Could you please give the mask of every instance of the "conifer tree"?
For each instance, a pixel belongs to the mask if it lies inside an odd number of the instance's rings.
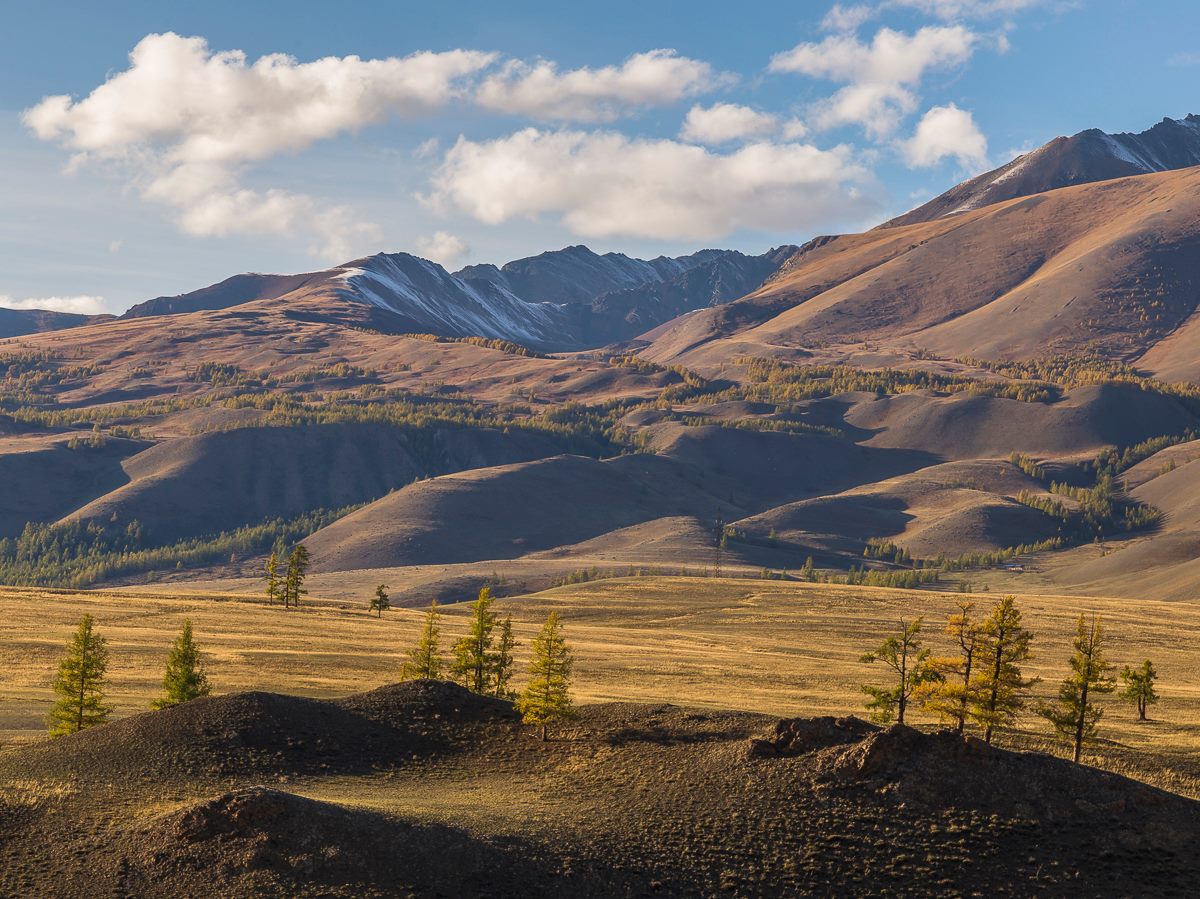
[[[525,723],[539,727],[542,741],[548,740],[548,725],[571,718],[575,715],[570,696],[570,685],[573,662],[571,652],[562,633],[558,612],[552,612],[533,643],[529,670],[531,678],[515,704]]]
[[[985,742],[990,743],[997,729],[1012,724],[1023,705],[1029,689],[1037,680],[1023,677],[1020,665],[1031,658],[1032,634],[1022,626],[1022,616],[1015,604],[1015,597],[1007,595],[1000,600],[980,626],[975,671],[969,699],[968,716],[983,729]]]
[[[469,632],[455,644],[452,671],[458,677],[462,678],[464,685],[471,691],[482,694],[489,693],[495,662],[492,633],[496,624],[495,615],[491,608],[493,600],[489,587],[482,587],[477,598],[470,606],[472,613]]]
[[[919,636],[922,618],[911,622],[901,621],[898,634],[890,636],[878,647],[861,658],[864,663],[883,662],[895,674],[895,683],[891,686],[862,685],[862,691],[870,697],[867,703],[872,719],[881,722],[889,722],[894,718],[901,724],[905,723],[906,710],[914,694],[939,676],[930,663],[930,650],[923,647]]]
[[[814,569],[814,563],[813,558],[810,556],[806,558],[805,562],[800,571],[800,578],[804,581],[811,582],[815,580]]]
[[[1096,696],[1112,692],[1115,688],[1115,681],[1108,673],[1112,667],[1104,657],[1105,638],[1100,619],[1094,614],[1089,618],[1080,614],[1070,662],[1070,672],[1061,685],[1057,701],[1042,708],[1040,713],[1049,720],[1059,735],[1073,745],[1073,761],[1079,763],[1084,743],[1094,735],[1103,712],[1093,701]]]
[[[278,601],[284,599],[283,588],[283,581],[278,574],[279,558],[276,552],[272,551],[266,562],[266,593],[269,604],[273,605]]]
[[[513,653],[516,643],[513,633],[511,616],[507,616],[500,624],[500,631],[495,654],[493,670],[494,695],[501,698],[509,698],[513,695],[509,685],[511,681],[514,658]]]
[[[1124,684],[1121,693],[1121,697],[1136,705],[1140,721],[1147,721],[1147,710],[1149,705],[1156,704],[1159,700],[1155,687],[1157,673],[1151,661],[1146,659],[1139,668],[1135,669],[1126,666],[1120,675]]]
[[[386,585],[379,585],[376,589],[375,594],[370,603],[369,611],[377,611],[377,617],[382,617],[382,612],[390,609],[390,598],[388,594]]]
[[[169,654],[163,684],[164,696],[152,703],[152,708],[161,709],[180,704],[210,693],[210,687],[198,648],[193,639],[192,625],[190,619],[185,619],[182,631]]]
[[[302,587],[310,562],[310,556],[306,547],[302,543],[295,546],[289,556],[284,583],[284,605],[298,607],[301,595],[308,592]]]
[[[435,599],[429,607],[418,642],[409,652],[408,658],[402,668],[402,680],[420,679],[440,679],[444,666],[444,662],[440,650],[440,633],[438,605]]]
[[[105,639],[94,631],[94,622],[91,614],[84,614],[61,662],[53,687],[59,698],[49,714],[50,735],[55,736],[70,734],[106,723],[111,709],[104,704],[104,691],[108,654]]]
[[[958,655],[934,659],[932,664],[940,675],[938,679],[930,682],[924,694],[925,707],[939,716],[942,720],[953,724],[959,734],[963,734],[968,716],[968,709],[973,696],[972,681],[980,640],[980,625],[972,616],[974,603],[964,601],[958,603],[959,612],[949,616],[946,631],[952,636],[958,649]]]

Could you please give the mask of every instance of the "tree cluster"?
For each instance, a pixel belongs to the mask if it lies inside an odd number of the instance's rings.
[[[998,731],[1011,727],[1029,702],[1031,689],[1037,681],[1024,675],[1022,666],[1032,658],[1032,637],[1012,596],[1004,596],[983,619],[974,616],[974,603],[963,601],[948,619],[946,630],[954,642],[950,654],[936,657],[921,639],[922,618],[900,622],[897,631],[861,659],[866,663],[883,663],[891,673],[887,683],[863,685],[873,720],[903,723],[912,706],[924,709],[963,734],[969,725],[976,727],[989,744]],[[1074,759],[1078,762],[1085,744],[1094,737],[1104,710],[1095,701],[1117,687],[1106,657],[1107,639],[1099,617],[1080,615],[1068,672],[1054,702],[1038,704],[1036,711],[1051,724],[1056,734],[1070,745]],[[1138,669],[1124,668],[1122,697],[1136,706],[1140,720],[1145,720],[1147,706],[1157,702],[1155,666],[1148,659]]]

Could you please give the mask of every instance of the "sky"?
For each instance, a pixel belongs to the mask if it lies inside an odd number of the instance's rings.
[[[722,246],[757,254],[780,244],[870,227],[1060,134],[1092,128],[1139,132],[1163,118],[1198,112],[1200,5],[1180,0],[867,0],[735,3],[608,0],[605,4],[457,2],[123,2],[0,2],[0,306],[115,313],[147,298],[190,291],[243,271],[314,271],[376,252],[412,252],[448,266],[505,261],[573,244],[644,257]]]

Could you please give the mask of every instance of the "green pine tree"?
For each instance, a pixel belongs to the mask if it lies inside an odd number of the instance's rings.
[[[862,691],[870,697],[867,703],[872,719],[881,722],[889,722],[894,719],[904,725],[907,709],[913,697],[922,687],[939,677],[930,662],[930,650],[923,647],[919,636],[923,619],[910,622],[901,621],[898,634],[890,636],[878,647],[861,658],[864,663],[883,662],[895,674],[895,683],[890,686],[862,685]]]
[[[283,582],[278,573],[279,557],[273,550],[266,561],[266,593],[269,603],[273,605],[284,598],[283,589]]]
[[[403,680],[424,679],[439,679],[445,666],[440,651],[440,634],[438,604],[435,599],[427,612],[421,634],[416,645],[409,652],[408,658],[402,667],[401,676]]]
[[[376,589],[375,594],[370,603],[369,611],[377,611],[377,617],[382,617],[382,612],[390,609],[390,598],[388,594],[386,585],[379,585]]]
[[[1094,614],[1089,618],[1080,614],[1070,662],[1070,672],[1061,685],[1057,702],[1043,706],[1040,713],[1050,721],[1059,735],[1073,745],[1073,760],[1079,763],[1085,742],[1094,735],[1103,713],[1093,700],[1096,696],[1112,692],[1115,688],[1115,679],[1109,676],[1111,666],[1104,657],[1105,637],[1100,619]]]
[[[465,686],[471,691],[482,694],[489,693],[495,662],[492,633],[496,625],[495,615],[491,608],[493,601],[489,587],[482,587],[477,598],[470,606],[472,613],[469,632],[454,645],[453,675],[462,679]]]
[[[94,622],[91,614],[85,614],[67,648],[54,683],[54,689],[59,698],[51,710],[48,720],[52,737],[70,734],[106,723],[111,709],[104,704],[105,675],[108,661],[108,653],[105,639],[94,631]]]
[[[513,694],[510,688],[514,658],[513,653],[516,643],[513,633],[511,616],[507,616],[500,624],[500,632],[496,647],[493,668],[494,695],[503,698],[511,698]]]
[[[211,689],[203,665],[199,650],[193,639],[192,625],[190,619],[185,619],[182,631],[169,654],[163,684],[164,696],[152,703],[152,708],[161,709],[177,705],[209,694]]]
[[[306,547],[302,543],[295,546],[289,556],[284,581],[284,607],[292,606],[298,608],[301,595],[308,592],[302,587],[310,562],[310,556]]]
[[[1028,690],[1037,680],[1023,677],[1020,665],[1031,658],[1032,634],[1022,626],[1022,616],[1015,604],[1015,597],[1008,595],[999,600],[989,616],[980,624],[978,654],[969,699],[968,716],[983,729],[985,742],[991,742],[996,730],[1012,724],[1023,707]]]
[[[1120,675],[1124,684],[1121,693],[1121,697],[1136,705],[1140,721],[1146,721],[1148,706],[1160,701],[1155,689],[1157,673],[1151,661],[1146,659],[1139,668],[1135,669],[1126,666]]]
[[[570,685],[573,662],[571,652],[562,633],[558,612],[552,612],[541,631],[533,642],[529,681],[516,703],[525,723],[539,727],[542,741],[548,740],[548,725],[571,718],[575,715],[570,696]]]

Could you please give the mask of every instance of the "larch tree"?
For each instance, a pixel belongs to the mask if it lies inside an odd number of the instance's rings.
[[[424,679],[440,679],[445,665],[440,649],[440,633],[438,603],[433,600],[426,614],[421,633],[416,644],[409,652],[407,659],[402,667],[401,675],[403,680]]]
[[[390,609],[390,600],[387,585],[379,585],[376,589],[375,594],[370,603],[369,611],[377,611],[377,617],[382,617],[382,612]]]
[[[283,586],[283,580],[279,574],[279,558],[276,552],[272,551],[265,564],[266,576],[266,593],[269,603],[273,604],[284,599]]]
[[[307,593],[303,585],[311,559],[307,549],[302,543],[296,545],[289,555],[284,583],[284,607],[292,606],[298,608],[301,595]]]
[[[1008,595],[1000,600],[980,626],[977,653],[968,703],[968,717],[983,729],[985,742],[990,743],[997,729],[1011,725],[1024,705],[1029,689],[1037,680],[1023,677],[1020,665],[1031,658],[1032,633],[1023,627],[1021,611],[1015,605],[1015,597]]]
[[[1116,681],[1109,674],[1112,667],[1103,656],[1106,642],[1101,620],[1094,614],[1090,616],[1080,615],[1070,663],[1070,672],[1061,685],[1057,700],[1041,709],[1041,714],[1050,721],[1057,733],[1073,746],[1073,761],[1079,763],[1085,742],[1093,737],[1104,711],[1093,701],[1097,696],[1110,693],[1115,689]]]
[[[814,567],[814,562],[812,556],[808,556],[800,571],[800,579],[804,581],[810,582],[815,580]]]
[[[1146,659],[1141,666],[1136,669],[1126,666],[1121,673],[1123,685],[1120,696],[1136,706],[1140,722],[1147,720],[1148,705],[1156,704],[1159,700],[1155,687],[1157,677],[1157,673],[1151,661]]]
[[[482,587],[477,598],[470,606],[472,612],[469,632],[455,644],[452,668],[453,674],[462,679],[465,686],[471,691],[482,694],[489,693],[493,677],[495,658],[493,646],[493,631],[496,625],[496,617],[491,607],[493,600],[489,587]]]
[[[552,612],[533,643],[529,669],[530,679],[517,700],[516,707],[522,715],[523,722],[539,727],[542,741],[547,741],[549,725],[573,718],[575,714],[570,695],[571,675],[573,663],[572,655],[563,635],[558,612]]]
[[[513,696],[510,686],[514,661],[513,653],[517,642],[513,634],[511,616],[507,616],[499,625],[499,637],[497,641],[493,667],[493,675],[494,695],[501,698],[509,698]]]
[[[911,622],[901,621],[899,632],[887,638],[877,648],[861,657],[863,663],[883,662],[894,674],[893,684],[884,686],[862,685],[862,691],[870,697],[867,703],[872,719],[881,722],[889,722],[894,719],[901,724],[905,723],[906,712],[914,695],[938,676],[930,661],[930,650],[923,647],[920,638],[922,618]]]
[[[198,648],[193,638],[193,631],[190,619],[185,619],[182,630],[168,656],[163,684],[164,695],[152,703],[154,709],[168,708],[209,694],[211,689]]]
[[[972,680],[981,637],[979,622],[972,617],[974,603],[963,601],[958,603],[959,612],[949,616],[946,630],[957,646],[957,655],[934,658],[931,663],[941,677],[929,682],[923,693],[925,709],[935,713],[944,721],[953,725],[957,733],[963,734],[968,717],[968,710],[973,697]]]
[[[48,720],[51,736],[72,734],[88,728],[106,723],[111,710],[104,702],[105,677],[108,660],[108,653],[105,639],[94,631],[94,618],[89,614],[84,614],[67,648],[54,682],[54,689],[59,698],[51,710]]]

